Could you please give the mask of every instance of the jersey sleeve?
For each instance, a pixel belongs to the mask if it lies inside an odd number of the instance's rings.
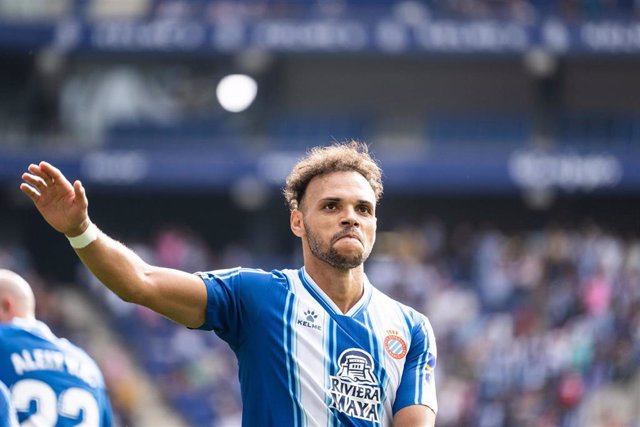
[[[251,323],[260,317],[260,313],[264,306],[269,304],[278,288],[288,287],[288,282],[285,275],[281,272],[276,270],[268,272],[262,270],[242,268],[237,268],[195,273],[202,278],[207,290],[207,301],[204,324],[196,329],[212,330],[234,349],[240,345]]]
[[[0,416],[0,427],[19,427],[15,411],[11,405],[11,401],[9,391],[5,384],[0,380]]]
[[[404,407],[412,405],[423,405],[427,406],[437,413],[438,408],[436,395],[435,378],[435,369],[437,357],[437,350],[435,338],[432,328],[428,320],[423,316],[419,315],[417,324],[413,325],[410,349],[408,351],[400,385],[398,389],[393,407],[394,414]]]
[[[112,412],[112,408],[110,400],[107,391],[103,389],[103,394],[101,398],[100,405],[102,414],[101,415],[101,427],[112,427],[113,423]]]
[[[101,371],[99,369],[96,363],[96,369],[98,369],[99,374],[103,382],[97,387],[97,394],[99,409],[101,413],[101,418],[100,427],[112,427],[114,423],[113,416],[113,411],[108,389],[107,388],[106,383]]]

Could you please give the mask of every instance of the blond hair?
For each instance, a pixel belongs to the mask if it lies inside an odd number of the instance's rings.
[[[283,193],[290,210],[298,209],[307,187],[309,183],[314,177],[334,172],[354,171],[360,173],[369,183],[374,191],[377,203],[383,194],[382,173],[376,161],[369,153],[368,146],[364,143],[352,140],[346,143],[337,143],[327,146],[321,146],[312,148],[303,159],[296,164],[287,178]]]

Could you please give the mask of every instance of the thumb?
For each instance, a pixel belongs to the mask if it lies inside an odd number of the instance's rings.
[[[75,195],[75,200],[79,207],[86,209],[88,206],[88,201],[85,189],[82,184],[80,180],[76,180],[73,184],[74,191]]]

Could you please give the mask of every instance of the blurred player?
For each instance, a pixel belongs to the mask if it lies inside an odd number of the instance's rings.
[[[1,380],[0,382],[0,427],[18,427],[18,424],[15,411],[12,406],[8,388]]]
[[[98,230],[88,217],[88,202],[82,185],[78,180],[72,185],[58,169],[45,162],[29,167],[21,187],[50,225],[67,236],[83,263],[109,288],[126,301],[144,305],[188,327],[213,330],[232,347],[239,361],[244,426],[389,426],[400,427],[433,426],[437,409],[434,374],[436,347],[431,325],[424,316],[384,295],[371,285],[362,265],[371,252],[376,236],[376,207],[383,190],[380,169],[370,156],[366,145],[353,142],[314,149],[295,166],[288,178],[284,193],[290,208],[290,229],[302,241],[304,266],[296,270],[274,270],[269,272],[241,267],[195,274],[149,265],[127,248]]]
[[[0,378],[10,389],[15,410],[22,425],[67,427],[75,426],[109,427],[112,423],[111,405],[107,395],[103,378],[94,361],[82,350],[65,339],[57,338],[46,325],[35,318],[35,299],[30,286],[22,277],[12,271],[0,269]]]

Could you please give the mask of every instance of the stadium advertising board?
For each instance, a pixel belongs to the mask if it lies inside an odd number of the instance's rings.
[[[52,24],[30,24],[0,23],[0,45],[35,48],[52,47],[64,51],[177,53],[202,52],[230,53],[252,48],[279,53],[346,53],[417,54],[510,54],[527,52],[531,49],[541,49],[561,55],[580,54],[635,54],[640,52],[640,23],[633,20],[606,20],[569,23],[555,18],[546,18],[530,24],[488,19],[459,20],[426,18],[409,22],[387,16],[369,17],[363,18],[266,18],[255,22],[238,20],[216,23],[210,23],[194,20],[158,19],[143,21],[128,20],[87,22],[71,19]]]

